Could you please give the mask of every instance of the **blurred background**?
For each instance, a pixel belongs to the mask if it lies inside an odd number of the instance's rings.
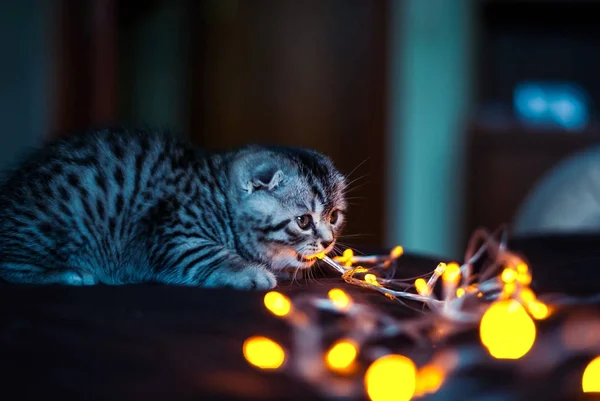
[[[479,225],[494,229],[513,220],[534,184],[563,159],[600,142],[596,107],[600,93],[600,2],[572,0],[553,1],[465,0],[177,0],[22,0],[0,2],[0,165],[7,168],[22,152],[46,139],[112,123],[142,124],[170,129],[203,147],[222,148],[254,142],[308,146],[327,154],[355,181],[346,243],[379,246],[404,245],[409,251],[459,257],[470,233]]]

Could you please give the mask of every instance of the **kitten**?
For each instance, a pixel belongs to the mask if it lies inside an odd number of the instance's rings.
[[[276,274],[287,269],[307,269],[315,263],[314,254],[331,251],[344,222],[345,202],[345,180],[329,159],[314,151],[301,149],[251,146],[228,152],[214,154],[195,150],[166,134],[118,129],[107,129],[59,140],[44,147],[32,155],[7,177],[0,188],[0,278],[12,283],[91,285],[98,283],[113,285],[150,282],[209,287],[228,286],[241,289],[268,289],[276,286]]]

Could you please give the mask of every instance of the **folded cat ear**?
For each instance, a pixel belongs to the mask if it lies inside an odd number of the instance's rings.
[[[286,176],[280,159],[268,152],[254,152],[241,155],[235,160],[232,166],[232,177],[242,190],[249,194],[261,190],[272,191],[282,184]]]
[[[285,176],[282,170],[278,169],[274,166],[260,166],[250,175],[250,179],[247,185],[246,190],[250,193],[261,189],[270,191],[276,188],[283,180]]]

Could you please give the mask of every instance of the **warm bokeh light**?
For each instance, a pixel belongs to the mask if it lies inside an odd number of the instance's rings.
[[[343,310],[347,309],[351,304],[351,298],[342,290],[338,288],[334,288],[328,292],[328,296],[336,308]]]
[[[348,248],[349,249],[344,250],[342,257],[346,259],[350,259],[354,257],[354,253],[352,249]]]
[[[427,394],[434,393],[440,388],[444,380],[445,375],[443,370],[441,370],[438,366],[432,365],[426,365],[419,370],[417,374],[417,378],[416,389],[415,393],[419,395],[423,395]]]
[[[395,246],[390,253],[390,255],[392,258],[396,259],[403,255],[404,251],[403,247],[401,246]]]
[[[326,361],[329,368],[336,371],[341,372],[347,371],[349,369],[356,358],[358,351],[356,345],[352,342],[348,340],[341,340],[334,344],[326,354]]]
[[[283,316],[288,315],[291,310],[292,306],[291,301],[287,297],[280,293],[275,291],[271,291],[264,295],[264,304],[268,310],[272,312],[275,316]]]
[[[497,359],[519,359],[529,352],[535,341],[536,333],[536,329],[535,324],[523,306],[516,300],[509,299],[497,302],[491,305],[482,317],[480,325],[480,335],[483,345],[486,346],[490,354]]]
[[[598,356],[589,363],[586,368],[583,374],[582,379],[582,389],[584,393],[600,393],[600,356]]]
[[[518,273],[516,279],[520,284],[526,286],[530,285],[532,281],[532,277],[531,274],[527,273]]]
[[[516,291],[516,287],[515,283],[505,283],[503,287],[503,292],[502,297],[504,298],[508,298],[512,296],[515,292]]]
[[[465,289],[463,288],[458,288],[456,291],[456,296],[459,298],[463,297],[465,294]]]
[[[374,361],[367,370],[365,376],[365,387],[369,398],[373,401],[400,401],[409,400],[413,397],[416,387],[416,368],[413,362],[405,356],[393,354],[384,356]]]
[[[353,266],[352,265],[352,260],[354,256],[354,253],[352,249],[349,248],[345,250],[344,251],[341,256],[334,257],[334,260],[342,264],[347,267]]]
[[[516,280],[517,276],[517,271],[512,268],[505,268],[501,274],[501,278],[504,283],[512,283]]]
[[[527,305],[529,312],[535,319],[540,320],[545,319],[549,314],[549,310],[547,306],[543,303],[539,301],[536,300],[529,303]]]
[[[418,278],[415,282],[415,287],[419,295],[425,296],[429,295],[429,289],[426,282],[423,278]]]
[[[523,288],[520,292],[520,297],[523,303],[528,304],[536,300],[536,296],[534,292],[529,288]]]
[[[527,273],[529,269],[527,265],[525,263],[521,262],[517,264],[516,269],[518,273]]]
[[[282,347],[272,340],[261,336],[256,336],[247,339],[243,345],[243,354],[247,361],[251,364],[262,369],[277,369],[285,362],[285,353]]]
[[[447,264],[443,273],[442,277],[443,281],[451,283],[457,283],[460,279],[460,266],[456,263],[452,262],[452,263]]]
[[[364,281],[371,285],[378,286],[380,285],[377,280],[377,277],[373,274],[369,273],[364,276]]]

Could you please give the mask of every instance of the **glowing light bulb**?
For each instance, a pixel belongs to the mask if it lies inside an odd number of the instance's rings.
[[[520,292],[520,297],[523,303],[527,305],[532,302],[536,300],[536,297],[534,292],[529,288],[523,288]]]
[[[426,365],[418,371],[417,378],[417,385],[416,394],[422,395],[436,392],[441,386],[444,380],[445,375],[443,371],[438,367],[434,365]]]
[[[517,282],[525,286],[528,286],[530,283],[531,285],[532,278],[531,274],[527,273],[528,272],[524,272],[522,273],[518,273],[516,277]]]
[[[600,356],[598,356],[589,363],[586,368],[583,374],[582,379],[582,389],[584,393],[600,393]]]
[[[517,272],[520,273],[527,273],[529,269],[528,268],[527,264],[523,263],[524,262],[519,262],[516,267]]]
[[[456,294],[457,298],[460,298],[464,296],[465,294],[465,289],[463,288],[459,288],[456,290]]]
[[[423,278],[418,278],[415,282],[415,287],[417,291],[420,295],[425,296],[429,295],[429,289],[426,282]]]
[[[391,354],[380,358],[374,361],[367,370],[365,376],[365,387],[369,398],[373,401],[386,401],[390,400],[399,401],[409,400],[413,397],[416,387],[416,368],[413,362],[409,359],[401,355]]]
[[[333,345],[326,355],[326,362],[330,369],[340,372],[344,372],[349,369],[356,358],[358,351],[356,345],[352,342],[348,340],[341,340]]]
[[[480,337],[483,344],[487,348],[490,355],[498,359],[519,359],[529,352],[535,341],[536,333],[536,328],[534,322],[520,303],[515,300],[509,299],[493,303],[484,314],[480,323]]]
[[[243,345],[243,354],[246,360],[251,364],[261,369],[270,370],[279,368],[285,362],[285,353],[283,349],[280,345],[268,338],[260,336],[256,336],[247,339]]]
[[[547,306],[543,303],[539,301],[535,300],[526,305],[529,311],[529,313],[535,318],[533,319],[542,320],[549,316],[549,310]]]
[[[280,293],[275,291],[271,291],[264,295],[264,303],[267,309],[277,316],[281,317],[287,315],[291,310],[292,306],[291,302],[287,297]]]
[[[328,295],[329,299],[331,300],[335,307],[341,310],[345,310],[349,308],[352,302],[350,297],[342,290],[337,288],[329,290]]]
[[[396,259],[403,255],[404,251],[403,247],[401,246],[395,246],[390,253],[391,258]]]
[[[460,266],[453,262],[447,265],[443,273],[442,277],[443,281],[450,283],[457,284],[460,279]]]
[[[378,286],[380,285],[377,280],[376,276],[373,274],[369,273],[364,276],[364,281],[374,286]]]
[[[509,284],[514,283],[517,278],[517,271],[512,268],[509,267],[504,269],[501,275],[501,278],[504,283]]]
[[[438,275],[442,275],[446,269],[447,266],[446,263],[440,262],[442,263],[439,263],[434,272],[434,274]]]
[[[341,256],[334,257],[334,260],[340,263],[344,264],[344,266],[348,267],[352,265],[352,260],[354,257],[354,253],[352,249],[349,248],[345,250],[344,251]]]
[[[507,298],[513,295],[516,290],[516,286],[515,283],[505,283],[503,287],[503,297],[506,298]]]

